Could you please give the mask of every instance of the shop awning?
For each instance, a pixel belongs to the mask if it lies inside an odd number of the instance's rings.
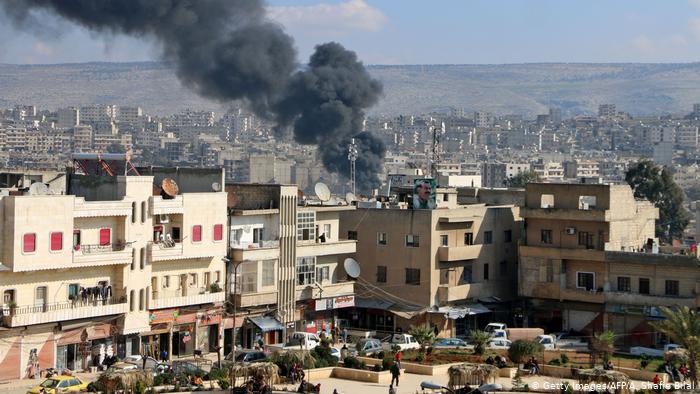
[[[158,335],[166,333],[169,333],[171,328],[171,324],[169,323],[159,323],[151,326],[151,330],[146,332],[141,333],[140,336],[147,336]]]
[[[443,306],[435,308],[429,311],[429,313],[444,314],[446,319],[459,319],[468,316],[486,313],[490,313],[491,310],[482,305],[483,304],[471,304],[455,306]]]
[[[95,340],[107,338],[111,337],[111,324],[99,324],[91,326],[86,328],[87,340]]]
[[[254,324],[262,330],[260,331],[266,332],[279,330],[283,330],[284,326],[277,319],[269,317],[261,316],[255,317],[249,317],[248,319]]]
[[[391,302],[385,300],[366,298],[355,297],[355,307],[363,308],[376,309],[388,310],[394,304]]]
[[[468,315],[475,315],[479,314],[490,313],[491,311],[490,309],[479,303],[474,303],[476,304],[471,304],[463,305],[468,311]]]

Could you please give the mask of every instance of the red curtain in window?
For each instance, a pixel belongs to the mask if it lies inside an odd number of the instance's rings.
[[[214,241],[221,241],[223,238],[223,225],[221,224],[217,224],[215,225],[214,226]]]
[[[99,241],[100,245],[109,245],[111,242],[111,230],[107,228],[103,229],[100,229],[99,236]]]
[[[192,229],[192,238],[193,242],[200,242],[202,238],[202,234],[201,232],[202,228],[201,225],[194,225]]]
[[[61,232],[52,232],[50,238],[50,250],[53,251],[58,251],[62,250],[63,246],[63,233]]]
[[[29,234],[24,234],[23,239],[23,252],[28,253],[35,252],[36,248],[36,235],[33,233]]]

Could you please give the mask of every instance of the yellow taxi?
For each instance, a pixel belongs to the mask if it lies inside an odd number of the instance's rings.
[[[47,379],[39,385],[32,388],[31,390],[27,391],[27,394],[38,394],[43,392],[47,394],[56,394],[66,392],[79,392],[87,389],[88,383],[83,381],[77,377],[73,376],[59,375]]]

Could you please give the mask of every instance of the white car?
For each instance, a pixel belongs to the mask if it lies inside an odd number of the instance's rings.
[[[337,359],[339,362],[341,359],[341,353],[339,349],[332,347],[331,350],[331,355]]]
[[[350,351],[350,355],[355,356],[359,355],[360,352],[362,352],[366,355],[369,356],[382,350],[382,344],[380,340],[372,338],[367,339],[360,339],[355,349]]]
[[[511,341],[506,339],[493,339],[488,343],[488,348],[493,349],[505,349],[505,350],[509,349],[511,345]]]

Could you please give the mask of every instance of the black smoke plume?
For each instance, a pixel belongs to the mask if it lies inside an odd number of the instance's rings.
[[[309,66],[297,72],[296,55],[292,39],[276,24],[267,19],[263,2],[259,0],[0,0],[0,5],[17,26],[27,28],[36,23],[34,11],[49,11],[96,32],[119,33],[155,39],[161,45],[163,59],[172,63],[181,82],[202,96],[220,101],[245,100],[258,116],[278,121],[281,131],[292,126],[295,140],[303,144],[318,145],[325,167],[330,171],[349,176],[347,148],[351,138],[355,137],[358,145],[359,157],[356,164],[358,186],[365,189],[379,184],[377,176],[386,150],[380,140],[367,133],[361,133],[364,110],[376,103],[382,90],[379,82],[372,79],[354,53],[335,43],[320,44],[310,59]]]

